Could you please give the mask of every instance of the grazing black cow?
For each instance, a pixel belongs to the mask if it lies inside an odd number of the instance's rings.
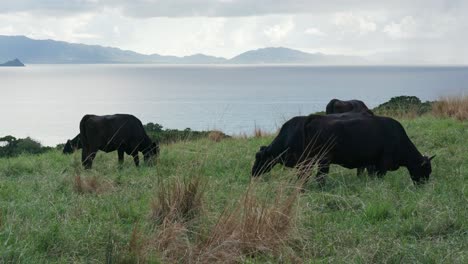
[[[85,115],[80,122],[80,131],[82,146],[82,163],[85,168],[90,168],[98,150],[106,152],[118,151],[118,157],[119,163],[122,163],[124,158],[124,152],[129,155],[133,156],[135,165],[139,167],[139,160],[138,153],[142,151],[146,163],[153,157],[158,155],[159,151],[159,144],[153,143],[147,135],[140,120],[132,115],[124,114],[116,114],[114,115],[97,116],[95,115]]]
[[[326,105],[326,114],[336,114],[349,112],[366,114],[370,115],[374,115],[372,111],[368,109],[364,102],[357,100],[352,100],[344,101],[337,99],[333,99]],[[375,175],[375,166],[368,166],[366,167],[361,167],[357,169],[357,176],[362,175],[365,169],[367,169],[369,175]]]
[[[337,99],[333,99],[327,104],[326,109],[326,114],[333,114],[351,112],[366,112],[372,115],[374,113],[370,110],[368,108],[362,101],[358,100],[354,100],[342,101]]]
[[[376,164],[377,175],[382,175],[389,171],[397,170],[401,165],[407,168],[414,183],[418,184],[427,180],[431,172],[431,158],[421,155],[409,138],[400,123],[392,118],[351,113],[346,114],[298,116],[291,119],[283,125],[278,135],[269,146],[262,146],[256,154],[255,162],[252,168],[252,176],[258,176],[271,170],[275,164],[280,163],[287,167],[295,167],[309,163],[316,157],[320,157],[317,179],[319,183],[324,184],[324,176],[328,173],[330,164],[337,164],[347,168],[357,168]]]
[[[80,135],[79,133],[76,137],[71,140],[67,140],[63,150],[63,154],[71,154],[75,151],[82,148],[82,147]]]

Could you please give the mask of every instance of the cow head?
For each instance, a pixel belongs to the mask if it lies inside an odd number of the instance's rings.
[[[147,147],[143,153],[144,157],[145,164],[146,163],[150,163],[151,160],[159,155],[159,145],[158,143],[152,142],[149,147]]]
[[[63,154],[72,154],[74,151],[74,149],[72,145],[70,140],[67,140],[66,144],[64,145]]]
[[[416,166],[410,174],[412,179],[415,184],[420,184],[424,183],[428,180],[430,175],[432,171],[431,161],[435,156],[435,155],[431,157],[424,156],[422,157],[422,161],[418,164],[414,165]]]
[[[261,146],[259,151],[256,153],[254,165],[253,165],[251,173],[252,177],[256,177],[268,172],[272,169],[275,164],[275,159],[273,155],[272,155],[268,152],[268,148],[265,146]]]

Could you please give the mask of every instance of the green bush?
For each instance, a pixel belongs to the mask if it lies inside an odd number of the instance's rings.
[[[18,139],[9,135],[4,137],[0,138],[0,157],[15,157],[19,155],[24,153],[33,154],[41,154],[53,148],[42,146],[40,143],[29,137],[21,139],[21,138]]]
[[[412,115],[419,116],[426,113],[430,112],[432,109],[432,103],[427,101],[428,102],[422,102],[418,97],[414,96],[398,96],[390,99],[389,101],[382,104],[373,109],[374,112],[378,114],[382,114],[396,116],[405,116]]]
[[[183,130],[173,129],[163,129],[162,125],[155,123],[147,123],[144,127],[148,135],[152,140],[165,144],[174,143],[180,141],[191,140],[195,140],[203,138],[207,138],[212,131],[195,131],[188,128]]]

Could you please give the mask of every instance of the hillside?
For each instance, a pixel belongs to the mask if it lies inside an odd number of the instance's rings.
[[[230,60],[231,63],[254,64],[276,64],[280,63],[295,64],[312,64],[316,65],[351,64],[361,64],[365,63],[365,60],[361,58],[352,56],[328,55],[319,53],[311,54],[296,50],[280,47],[275,48],[271,47],[270,48],[266,48],[248,51],[241,54],[235,57]]]
[[[13,59],[15,60],[8,61],[4,63],[0,64],[0,67],[22,67],[26,66],[19,60],[17,59]]]
[[[10,59],[12,56],[20,58],[26,63],[36,64],[37,63],[56,63],[60,64],[71,63],[75,64],[98,63],[144,63],[167,64],[261,64],[268,63],[328,65],[333,64],[362,64],[367,62],[360,57],[333,55],[329,55],[318,53],[312,54],[296,50],[281,47],[275,48],[267,48],[249,51],[229,59],[201,54],[196,54],[189,56],[180,57],[174,56],[165,56],[157,54],[147,55],[131,51],[116,48],[91,45],[77,44],[51,40],[36,40],[21,36],[0,36],[0,61]]]
[[[250,171],[257,148],[272,141],[272,137],[224,139],[220,143],[204,139],[162,146],[157,166],[135,168],[128,155],[123,166],[118,168],[116,153],[98,153],[93,170],[85,171],[80,167],[80,153],[67,156],[56,150],[38,155],[24,155],[16,158],[0,159],[0,259],[0,263],[20,262],[27,263],[114,263],[161,262],[166,263],[197,261],[202,262],[271,262],[398,263],[464,263],[468,257],[467,193],[468,163],[466,157],[468,142],[468,122],[428,116],[401,121],[410,137],[421,152],[438,155],[433,162],[433,172],[429,183],[419,187],[413,186],[406,169],[388,173],[384,178],[356,177],[356,171],[333,165],[326,186],[321,190],[312,180],[304,194],[296,194],[291,180],[296,178],[294,170],[278,166],[270,173],[250,183]]]
[[[78,64],[83,63],[200,63],[200,56],[179,57],[171,56],[164,56],[156,54],[150,55],[140,54],[132,51],[117,49],[119,48],[106,47],[95,45],[89,45],[69,43],[61,41],[47,40],[36,40],[21,36],[0,36],[0,60],[14,56],[21,58],[26,63],[74,63]],[[211,63],[214,61],[219,61],[219,58],[208,56],[203,57],[203,62]]]

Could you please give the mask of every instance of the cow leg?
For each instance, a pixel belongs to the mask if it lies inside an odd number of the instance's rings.
[[[365,167],[364,169],[364,167],[361,167],[357,168],[357,176],[359,177],[363,175]]]
[[[86,165],[88,156],[88,148],[84,146],[83,145],[82,153],[81,162],[82,160],[82,164],[86,169]]]
[[[83,149],[82,154],[82,163],[85,169],[91,169],[92,167],[93,161],[96,156],[96,152],[98,151],[84,151]]]
[[[138,152],[134,152],[136,153],[133,153],[133,157],[135,165],[136,166],[138,167],[139,165],[139,157]]]
[[[123,164],[124,160],[124,149],[120,148],[118,150],[118,160],[119,164]]]
[[[330,164],[329,162],[320,162],[319,165],[318,171],[316,177],[316,179],[320,187],[324,187],[325,185],[326,180],[326,176],[329,172]]]
[[[372,165],[373,166],[368,166],[366,167],[368,175],[370,176],[374,176],[378,173],[377,172],[376,166]]]
[[[83,147],[82,154],[82,165],[83,165],[85,169],[91,169],[93,161],[96,155],[96,151],[92,151],[89,147]]]
[[[387,157],[383,157],[380,161],[376,168],[376,172],[373,174],[375,174],[380,178],[382,178],[391,167],[392,163],[392,159]]]

